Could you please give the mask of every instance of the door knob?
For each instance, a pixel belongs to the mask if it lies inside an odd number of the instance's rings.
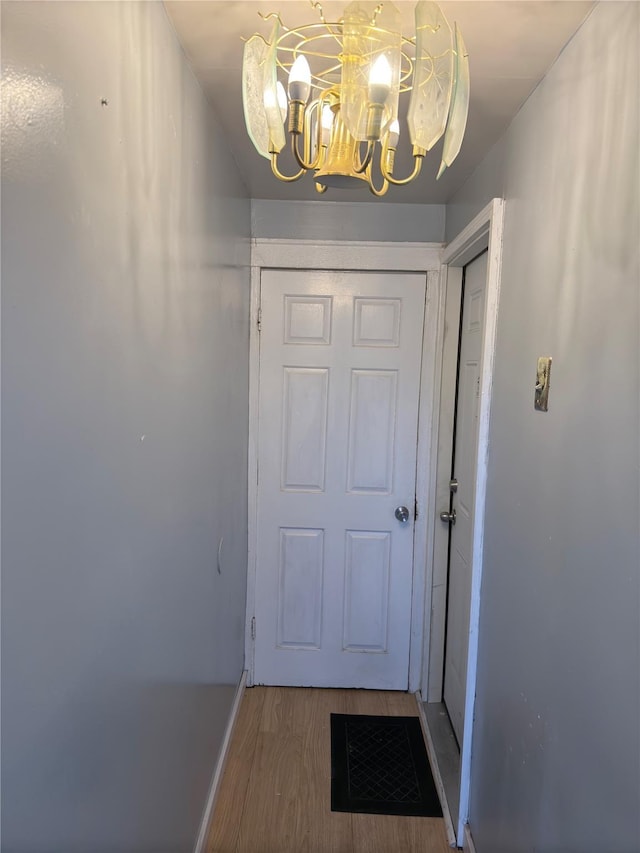
[[[406,523],[409,519],[409,509],[405,506],[398,506],[395,510],[395,515],[396,519],[402,523]]]
[[[452,524],[456,524],[456,511],[454,507],[451,512],[443,511],[440,514],[440,518],[443,522]]]

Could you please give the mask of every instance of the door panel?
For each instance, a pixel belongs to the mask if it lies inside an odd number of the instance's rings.
[[[285,367],[283,381],[283,420],[284,430],[282,450],[282,466],[281,487],[283,491],[324,492],[325,477],[329,372],[327,368],[311,368]]]
[[[426,278],[423,274],[264,270],[261,282],[262,320],[260,347],[255,683],[394,689],[407,689],[413,564],[413,511],[415,491],[418,402]],[[394,517],[398,504],[411,508],[411,519],[403,524]]]
[[[398,371],[364,370],[351,370],[349,441],[347,471],[347,491],[352,494],[391,494],[393,487],[392,481],[395,453],[395,430]]]
[[[281,528],[280,535],[278,588],[278,634],[277,643],[279,647],[300,648],[320,648],[321,637],[322,591],[324,531],[298,528],[294,529]]]
[[[389,612],[388,601],[390,574],[390,533],[373,531],[346,531],[345,603],[343,648],[350,651],[365,651],[386,652],[388,647]]]
[[[452,495],[452,507],[456,513],[456,524],[451,526],[449,566],[444,688],[444,698],[458,742],[462,746],[464,722],[471,591],[472,546],[473,538],[475,481],[478,434],[479,392],[487,266],[486,252],[465,267],[463,308],[461,330],[456,411],[456,432],[454,450],[454,476],[458,483],[457,491]]]

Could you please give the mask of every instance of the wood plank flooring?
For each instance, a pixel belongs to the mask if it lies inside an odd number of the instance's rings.
[[[254,687],[245,691],[233,737],[206,848],[207,853],[396,853],[450,853],[443,820],[439,818],[403,817],[330,812],[330,713],[417,715],[415,699],[408,694],[377,691],[298,688]]]

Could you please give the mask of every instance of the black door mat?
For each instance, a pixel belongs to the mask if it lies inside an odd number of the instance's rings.
[[[428,760],[419,719],[411,717],[331,714],[331,811],[414,816],[441,817],[442,811]]]

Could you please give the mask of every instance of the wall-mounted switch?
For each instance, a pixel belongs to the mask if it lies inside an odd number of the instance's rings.
[[[534,402],[534,409],[540,411],[548,412],[548,400],[550,381],[550,374],[552,361],[552,357],[539,357],[537,363],[537,367]]]

